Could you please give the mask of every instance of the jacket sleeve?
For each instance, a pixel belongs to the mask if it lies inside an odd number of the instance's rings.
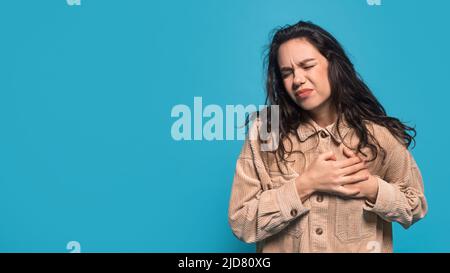
[[[277,188],[272,188],[268,185],[272,184],[266,168],[262,161],[258,142],[247,138],[237,161],[229,205],[228,218],[231,228],[236,237],[245,242],[252,243],[260,241],[279,232],[289,224],[292,220],[302,216],[309,211],[302,203],[296,189],[295,178],[289,180]]]
[[[387,150],[386,172],[383,178],[378,177],[378,192],[376,202],[373,204],[367,201],[366,202],[365,210],[374,212],[388,222],[398,222],[406,229],[426,215],[428,209],[426,199],[424,193],[424,189],[422,177],[419,169],[413,157],[406,147],[401,144],[397,141],[392,141]]]

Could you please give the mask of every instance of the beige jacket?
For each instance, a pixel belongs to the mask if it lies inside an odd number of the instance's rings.
[[[367,163],[369,171],[378,178],[378,195],[375,205],[363,199],[346,199],[333,195],[322,193],[315,193],[302,204],[295,186],[296,177],[321,153],[330,150],[334,151],[338,160],[346,158],[343,154],[343,142],[352,148],[356,147],[357,139],[353,131],[344,124],[340,124],[341,139],[337,133],[335,124],[322,128],[311,120],[311,125],[300,125],[297,131],[299,137],[291,135],[294,150],[299,150],[304,153],[294,153],[289,158],[293,163],[277,164],[273,153],[261,151],[260,141],[251,140],[247,137],[237,161],[229,206],[229,223],[233,232],[239,239],[248,243],[256,242],[257,252],[392,252],[392,222],[399,222],[405,229],[426,215],[427,207],[421,174],[410,152],[384,127],[368,122],[367,127],[386,151],[386,158],[379,152],[376,160]],[[261,122],[257,119],[251,127],[251,131],[259,130]],[[363,149],[369,159],[372,155],[368,149]],[[288,150],[290,145],[284,142]]]

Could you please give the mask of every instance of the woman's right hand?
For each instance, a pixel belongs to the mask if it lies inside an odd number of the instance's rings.
[[[337,161],[333,152],[327,152],[319,155],[307,168],[304,173],[297,178],[297,190],[303,202],[305,200],[314,192],[324,192],[338,195],[351,197],[359,194],[359,191],[346,188],[343,185],[360,182],[368,179],[368,175],[365,173],[356,173],[359,171],[366,168],[364,162],[357,156]]]

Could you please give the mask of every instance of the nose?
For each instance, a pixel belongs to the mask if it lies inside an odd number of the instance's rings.
[[[306,79],[304,75],[303,75],[298,71],[294,71],[294,76],[293,80],[294,90],[298,88],[300,86],[306,82]]]

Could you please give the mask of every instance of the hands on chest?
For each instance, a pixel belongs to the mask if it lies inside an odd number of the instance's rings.
[[[336,155],[331,151],[320,154],[305,170],[297,179],[297,190],[303,203],[309,196],[315,192],[323,192],[353,198],[364,198],[375,204],[378,188],[377,178],[370,173],[365,162],[349,149],[345,147],[343,151],[346,158],[341,160],[337,160]]]

